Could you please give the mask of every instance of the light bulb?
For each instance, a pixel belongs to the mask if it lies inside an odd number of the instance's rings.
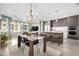
[[[58,22],[58,20],[55,21]]]

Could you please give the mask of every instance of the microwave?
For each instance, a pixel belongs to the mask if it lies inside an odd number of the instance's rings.
[[[69,26],[69,30],[76,30],[76,26]]]
[[[68,29],[70,30],[76,30],[76,28],[75,27],[71,27],[71,28]]]

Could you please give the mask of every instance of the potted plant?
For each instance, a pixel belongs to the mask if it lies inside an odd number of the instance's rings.
[[[8,38],[6,34],[7,33],[3,33],[1,36],[1,47],[5,45],[5,44],[8,40]]]

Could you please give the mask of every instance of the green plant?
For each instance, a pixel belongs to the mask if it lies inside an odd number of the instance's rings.
[[[5,44],[8,40],[8,38],[6,34],[7,33],[2,33],[1,36],[1,46]]]

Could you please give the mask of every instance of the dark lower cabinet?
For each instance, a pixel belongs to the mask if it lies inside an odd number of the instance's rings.
[[[52,41],[50,42],[55,43],[62,44],[63,42],[63,33],[58,33],[48,32],[44,32],[39,35],[45,36],[47,41]]]

